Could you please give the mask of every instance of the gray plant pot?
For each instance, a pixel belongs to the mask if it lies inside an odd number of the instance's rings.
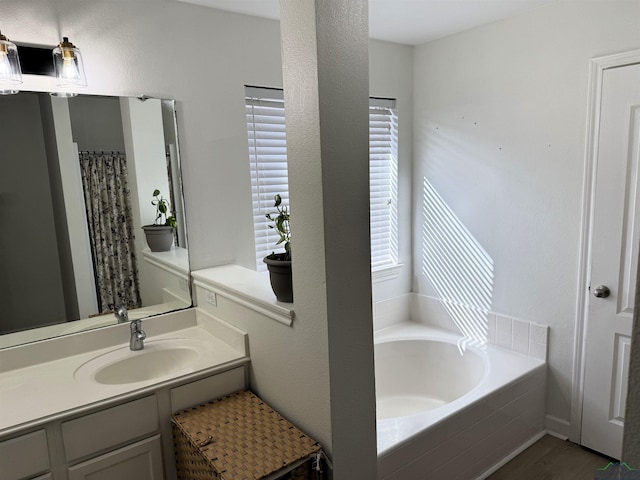
[[[149,225],[141,227],[145,233],[147,243],[152,252],[158,252],[169,251],[173,243],[174,235],[174,227],[162,225]]]
[[[284,254],[272,254],[263,258],[264,263],[266,263],[270,274],[270,282],[274,293],[278,301],[288,303],[292,303],[293,299],[292,276],[291,261],[281,259],[286,255]]]

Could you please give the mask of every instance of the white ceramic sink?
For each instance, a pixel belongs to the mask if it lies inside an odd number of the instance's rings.
[[[128,347],[121,347],[98,356],[86,362],[76,369],[74,373],[74,378],[79,381],[91,380],[104,385],[119,385],[150,381],[172,375],[189,373],[193,371],[204,353],[211,349],[210,345],[206,342],[194,339],[181,339],[176,338],[156,341],[146,341],[144,349],[139,351],[132,351]]]

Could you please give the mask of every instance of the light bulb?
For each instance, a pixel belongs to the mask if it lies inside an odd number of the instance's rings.
[[[9,59],[7,53],[0,50],[0,78],[3,78],[9,76],[11,71],[11,67],[9,61]]]
[[[56,73],[58,87],[71,88],[85,87],[87,84],[80,52],[65,36],[62,41],[53,51],[54,68]],[[68,95],[68,93],[56,93],[59,95]]]
[[[16,45],[9,41],[5,36],[0,33],[0,95],[14,94],[18,92],[17,85],[22,84],[22,74]]]
[[[69,80],[73,81],[77,81],[80,77],[77,66],[73,58],[63,58],[62,77]]]

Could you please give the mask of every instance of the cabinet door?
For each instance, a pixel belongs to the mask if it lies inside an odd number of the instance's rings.
[[[91,457],[103,452],[151,435],[158,431],[158,413],[156,395],[146,397],[116,406],[66,422],[62,423],[62,434],[67,461],[71,463],[82,458]]]
[[[152,437],[89,460],[69,468],[69,480],[163,480],[163,474],[160,435]]]
[[[26,478],[31,478],[50,469],[47,442],[45,430],[39,430],[34,432],[8,440],[0,442],[0,479],[5,480],[16,480]]]

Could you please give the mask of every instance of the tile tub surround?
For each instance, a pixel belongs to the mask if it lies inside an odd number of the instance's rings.
[[[494,312],[488,312],[485,314],[487,323],[486,328],[487,343],[496,345],[541,360],[547,360],[548,348],[549,326],[507,316]],[[396,324],[409,318],[414,321],[454,332],[460,331],[444,306],[445,301],[427,296],[413,293],[409,295],[410,300],[409,317],[395,317]],[[386,316],[384,326],[392,325],[394,320]],[[387,312],[391,309],[387,308],[383,311]]]
[[[169,339],[177,339],[205,346],[201,357],[186,370],[151,379],[127,384],[104,385],[91,380],[76,379],[75,373],[85,363],[117,348],[128,347],[131,329],[127,323],[35,343],[0,350],[0,436],[48,422],[73,412],[78,412],[117,400],[123,400],[168,385],[177,380],[194,379],[247,363],[248,357],[246,334],[196,309],[191,309],[163,315],[142,321],[142,327],[147,334],[146,345]]]
[[[373,306],[374,330],[379,330],[411,318],[411,313],[410,309],[412,294],[407,294],[382,301],[374,302]]]
[[[546,365],[543,361],[487,344],[485,351],[489,360],[489,370],[481,384],[470,393],[440,408],[410,416],[378,421],[378,478],[382,480],[421,480],[425,478],[472,479],[488,474],[514,451],[541,435],[544,430],[544,413],[546,390]],[[425,338],[456,342],[460,337],[449,332],[412,322],[403,322],[377,332],[375,337],[376,341]]]

